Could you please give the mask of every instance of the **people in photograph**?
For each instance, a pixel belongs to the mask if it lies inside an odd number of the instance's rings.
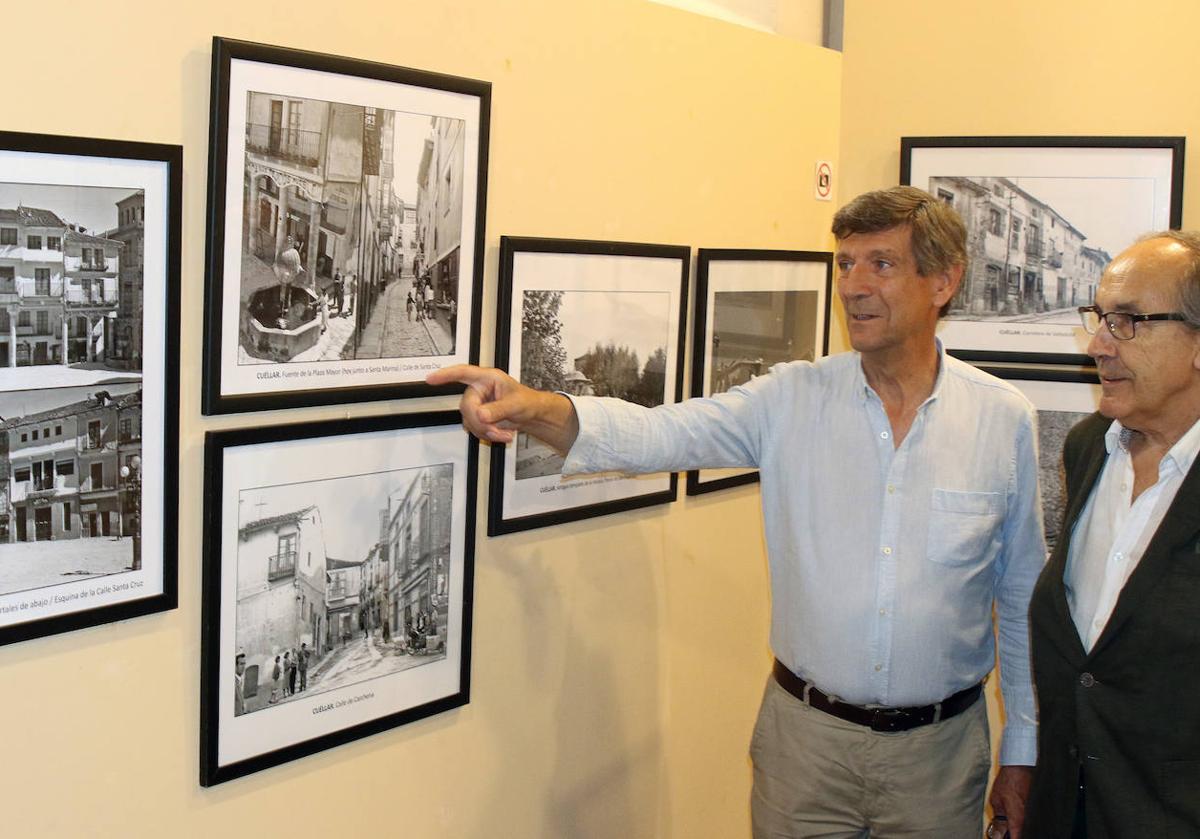
[[[425,308],[425,316],[429,319],[433,319],[435,314],[435,294],[431,283],[427,282],[423,289],[423,293]]]
[[[334,293],[336,309],[339,317],[341,317],[344,304],[344,288],[343,279],[340,271],[334,273]]]
[[[275,655],[272,673],[272,682],[273,686],[271,695],[269,700],[269,704],[273,704],[279,701],[281,697],[280,688],[280,681],[282,673],[281,656]]]
[[[246,664],[246,657],[244,653],[237,653],[235,656],[235,690],[234,715],[238,716],[245,713],[244,693],[244,675]]]
[[[286,321],[286,314],[292,304],[292,289],[303,270],[301,258],[293,236],[287,236],[287,246],[281,253],[275,265],[275,274],[280,283],[279,298],[280,321]]]
[[[960,837],[979,835],[990,766],[990,740],[981,684],[996,663],[993,614],[998,625],[1000,676],[1006,720],[990,803],[1018,834],[1035,757],[1036,719],[1028,656],[1027,613],[1031,591],[1045,558],[1039,499],[1035,409],[1014,387],[946,354],[934,331],[960,285],[967,262],[965,228],[951,206],[912,186],[859,195],[834,215],[838,290],[853,351],[810,362],[791,361],[722,394],[649,408],[610,399],[533,391],[500,371],[458,364],[429,375],[429,384],[466,383],[460,407],[466,429],[497,445],[527,431],[566,455],[563,474],[609,471],[658,472],[710,467],[758,467],[772,588],[771,644],[775,657],[752,740],[752,823],[755,837],[897,835]]]
[[[300,650],[298,654],[297,665],[300,683],[299,690],[302,692],[307,689],[307,677],[310,655],[310,651],[307,647],[306,642],[302,642]]]
[[[287,685],[285,693],[289,696],[293,696],[296,692],[296,661],[291,649],[284,654],[285,677]]]
[[[1200,335],[1200,232],[1167,231],[1146,237],[1113,258],[1103,275],[1092,306],[1080,309],[1101,383],[1100,411],[1079,422],[1068,434],[1063,451],[1067,496],[1066,516],[1051,557],[1036,586],[1031,607],[1031,637],[1034,674],[1041,719],[1037,765],[1027,811],[1025,839],[1073,837],[1200,837],[1200,608]]]
[[[452,350],[456,339],[457,313],[457,304],[456,299],[451,298],[449,302],[448,316],[452,345]]]
[[[406,293],[406,308],[407,320],[411,323],[413,316],[414,302],[412,289],[410,288]]]
[[[345,315],[349,316],[352,314],[357,301],[357,276],[352,271],[343,276],[345,289],[344,293],[346,302]]]

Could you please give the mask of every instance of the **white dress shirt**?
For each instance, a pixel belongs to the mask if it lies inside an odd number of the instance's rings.
[[[1132,500],[1134,473],[1128,445],[1129,432],[1115,419],[1104,436],[1108,457],[1092,492],[1073,528],[1065,577],[1066,594],[1072,617],[1085,650],[1090,651],[1102,633],[1129,577],[1136,568],[1200,450],[1200,420],[1160,460],[1157,482]]]

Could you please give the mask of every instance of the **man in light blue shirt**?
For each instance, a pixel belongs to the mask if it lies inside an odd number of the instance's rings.
[[[1032,406],[1015,389],[945,354],[935,336],[937,320],[957,291],[965,266],[965,229],[952,209],[918,189],[899,187],[860,196],[836,214],[838,285],[854,353],[775,366],[769,374],[714,397],[648,409],[609,399],[568,397],[528,390],[500,372],[450,367],[430,377],[431,384],[455,380],[469,384],[462,405],[465,427],[488,441],[506,443],[519,428],[568,453],[564,473],[610,470],[644,472],[718,466],[756,466],[760,469],[773,601],[771,644],[776,657],[751,746],[754,769],[752,815],[755,837],[977,836],[991,757],[981,682],[994,665],[993,604],[999,625],[1001,673],[1007,720],[991,805],[1018,838],[1036,745],[1036,718],[1030,681],[1026,614],[1031,591],[1044,560]]]

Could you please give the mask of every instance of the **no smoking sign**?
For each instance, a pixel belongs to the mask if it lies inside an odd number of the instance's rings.
[[[830,201],[832,196],[832,189],[833,173],[831,161],[817,161],[815,169],[815,196],[817,200]]]

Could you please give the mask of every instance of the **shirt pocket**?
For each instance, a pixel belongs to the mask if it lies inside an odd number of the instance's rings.
[[[982,558],[996,536],[1002,517],[1004,494],[993,492],[961,491],[934,488],[932,496],[926,554],[929,559],[942,565],[957,566],[970,564]]]

